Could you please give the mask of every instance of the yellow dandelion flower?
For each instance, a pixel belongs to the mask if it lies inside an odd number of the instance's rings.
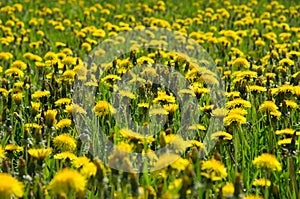
[[[289,100],[284,100],[283,103],[280,104],[281,107],[284,106],[288,107],[286,108],[297,109],[298,105],[295,101]]]
[[[96,105],[94,106],[93,110],[96,114],[98,116],[104,116],[109,114],[113,114],[117,111],[114,108],[109,102],[101,100],[102,101],[98,101]]]
[[[79,168],[83,166],[85,164],[89,163],[90,161],[90,159],[88,157],[82,156],[80,157],[79,157],[75,159],[72,160],[72,164],[75,168]]]
[[[281,114],[281,112],[279,111],[273,111],[269,113],[271,114],[270,115],[275,118],[278,119],[280,118]]]
[[[87,182],[87,181],[83,175],[82,175],[77,171],[69,168],[65,168],[58,172],[51,181],[49,185],[49,189],[51,194],[54,195],[58,195],[64,197],[66,197],[71,194],[74,193],[82,195],[84,194]]]
[[[129,129],[120,129],[120,134],[125,138],[132,140],[137,140],[151,142],[155,140],[152,136],[143,135],[137,132],[135,132]]]
[[[198,130],[205,131],[206,129],[206,127],[200,124],[194,124],[188,127],[190,128],[187,129],[192,130]]]
[[[121,80],[121,77],[116,75],[111,74],[109,75],[104,76],[106,77],[101,78],[102,83],[103,82],[112,81]]]
[[[12,63],[11,68],[17,68],[21,70],[25,70],[27,68],[27,64],[20,60],[17,60]]]
[[[243,198],[244,199],[265,199],[261,196],[252,195],[248,195]]]
[[[233,100],[226,103],[226,108],[239,108],[237,107],[249,108],[251,107],[251,103],[248,101],[241,98],[235,98],[237,99],[233,99]]]
[[[233,75],[236,76],[236,80],[235,78],[234,82],[238,81],[242,79],[251,80],[249,79],[257,78],[257,72],[252,71],[248,70],[244,71],[239,71],[234,73]]]
[[[277,135],[293,135],[295,132],[296,131],[290,128],[286,128],[281,130],[276,130],[275,133]],[[300,132],[296,132],[296,135],[300,135]]]
[[[32,94],[32,98],[39,98],[46,97],[50,95],[50,91],[36,91]]]
[[[151,108],[149,112],[150,115],[167,115],[170,113],[163,108]]]
[[[222,193],[223,197],[229,197],[233,195],[234,193],[234,185],[231,183],[226,183],[222,188]]]
[[[97,166],[92,162],[88,162],[90,163],[83,164],[82,168],[80,169],[80,173],[84,176],[88,178],[93,177],[91,176],[96,176],[97,170]]]
[[[287,146],[285,145],[290,145],[292,142],[292,138],[286,138],[284,139],[280,140],[276,143],[280,146],[281,145]],[[299,143],[297,142],[294,144],[299,145]]]
[[[65,48],[60,51],[60,52],[65,54],[68,55],[72,55],[73,53],[73,51],[69,48]]]
[[[233,123],[238,124],[236,125],[244,124],[248,121],[246,119],[243,115],[237,114],[229,114],[229,115],[225,117],[223,121],[224,121],[224,125],[226,126],[230,126]]]
[[[71,126],[72,122],[72,120],[67,118],[63,119],[58,122],[55,127],[58,129],[60,129]]]
[[[71,152],[67,151],[65,152],[59,153],[55,155],[54,154],[54,159],[58,159],[59,160],[63,159],[64,160],[68,159],[72,161],[77,159],[77,156]]]
[[[57,112],[57,110],[47,110],[45,114],[45,124],[50,127],[55,125],[57,122],[56,118]]]
[[[212,159],[205,161],[202,162],[201,170],[203,170],[203,172],[201,172],[201,175],[205,177],[214,181],[217,181],[222,179],[228,176],[227,175],[226,169],[223,163],[213,158]]]
[[[0,88],[0,93],[4,96],[6,97],[9,93],[10,92],[3,88]]]
[[[131,99],[135,99],[135,94],[134,94],[130,91],[124,90],[120,90],[119,93],[121,96],[130,98]]]
[[[283,58],[283,59],[279,61],[279,65],[281,66],[288,65],[286,66],[291,66],[295,64],[294,61],[288,58]]]
[[[24,126],[25,131],[29,132],[31,130],[35,133],[40,134],[41,132],[42,126],[36,123],[26,123]]]
[[[57,57],[56,53],[52,52],[48,52],[44,55],[44,59],[47,61],[48,60],[56,60],[57,58]]]
[[[12,95],[14,96],[12,96],[14,101],[17,105],[20,105],[22,101],[23,95],[23,93],[21,92],[17,93]]]
[[[23,147],[22,146],[18,146],[13,144],[7,144],[4,149],[6,151],[14,151],[19,152],[23,151]]]
[[[226,94],[225,95],[229,98],[239,98],[240,96],[240,92],[238,91],[233,91],[231,92],[226,92]]]
[[[76,148],[76,142],[75,138],[68,134],[62,134],[58,136],[57,136],[53,139],[53,143],[55,147],[62,151],[74,151]]]
[[[5,158],[5,151],[1,145],[0,146],[0,160],[4,158]]]
[[[180,157],[180,158],[171,163],[171,164],[170,166],[175,169],[179,170],[183,170],[182,171],[186,169],[186,167],[190,164],[189,160],[185,159]]]
[[[62,75],[63,78],[67,80],[74,80],[76,73],[74,70],[66,70]]]
[[[211,139],[212,139],[219,140],[217,139],[226,140],[232,140],[232,135],[224,131],[219,131],[217,132],[216,132],[211,135]]]
[[[61,42],[55,42],[55,46],[58,47],[65,47],[67,45],[65,43]]]
[[[162,169],[168,166],[172,163],[180,158],[180,156],[174,153],[169,153],[171,154],[164,154],[160,156],[154,166],[151,170],[154,171],[161,169]]]
[[[29,149],[28,152],[32,157],[39,159],[44,159],[52,153],[52,148],[49,148],[45,149]]]
[[[31,106],[34,113],[35,111],[35,113],[39,110],[40,106],[40,102],[31,102]]]
[[[19,198],[23,197],[25,187],[23,183],[18,181],[18,180],[7,173],[0,173],[0,198],[3,199]]]
[[[0,52],[0,60],[8,60],[13,58],[13,55],[11,53],[7,52]]]
[[[190,147],[194,147],[193,146],[199,149],[205,150],[205,147],[203,143],[199,141],[195,140],[190,140],[189,143],[190,143]]]
[[[254,187],[255,186],[265,186],[269,187],[271,185],[271,181],[263,178],[261,178],[256,180],[253,182]]]
[[[281,171],[282,169],[281,165],[278,161],[274,155],[266,153],[264,153],[254,159],[252,162],[253,164],[259,168],[263,168],[268,169],[275,171]]]
[[[15,88],[16,87],[20,87],[19,88],[23,87],[24,83],[25,82],[22,81],[14,83]]]
[[[252,92],[259,93],[267,91],[268,90],[264,87],[256,85],[253,85],[249,86],[249,87]]]
[[[153,103],[157,103],[161,102],[168,103],[175,103],[175,98],[172,94],[172,92],[169,96],[166,92],[162,91],[158,91],[158,95],[154,100],[153,98]]]
[[[224,108],[217,108],[213,110],[212,109],[211,115],[214,117],[218,118],[222,118],[226,116],[227,112],[228,111]]]
[[[273,88],[271,89],[272,95],[276,96],[276,95],[289,93],[294,94],[294,86],[287,84],[283,84],[285,85],[282,85],[276,88]]]
[[[138,103],[138,107],[143,108],[149,108],[149,103],[141,102],[143,103]]]
[[[77,104],[70,104],[72,105],[67,105],[65,109],[65,111],[69,113],[70,114],[75,114],[79,113],[80,114],[85,114],[83,115],[87,114],[86,110],[79,105]]]
[[[174,113],[178,108],[179,106],[176,104],[167,104],[163,106],[166,111],[170,113]]]
[[[239,69],[239,67],[248,68],[250,67],[250,64],[247,59],[239,57],[240,58],[235,59],[232,64],[234,67],[238,67]]]
[[[14,76],[23,77],[24,75],[23,71],[17,68],[10,68],[6,70],[5,73],[6,75],[10,76]]]
[[[245,116],[243,115],[247,115],[248,112],[246,112],[248,111],[242,108],[234,108],[228,111],[228,115],[233,114],[239,114]]]
[[[59,99],[53,103],[57,106],[59,106],[67,104],[67,105],[71,103],[72,99],[68,98],[61,98]]]
[[[300,95],[300,86],[294,86],[294,92],[295,96],[299,97]]]
[[[86,42],[84,42],[83,44],[82,42],[81,48],[84,50],[88,52],[92,50],[91,44],[90,44]]]
[[[259,106],[259,111],[264,112],[268,112],[266,111],[272,112],[276,112],[278,109],[277,105],[272,101],[265,101],[264,103]]]
[[[66,56],[62,61],[63,64],[70,65],[75,65],[76,63],[76,58],[75,58],[71,56]]]

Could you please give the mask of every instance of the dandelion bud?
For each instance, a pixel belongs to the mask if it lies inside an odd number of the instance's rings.
[[[23,96],[24,95],[20,92],[21,93],[13,94],[13,99],[16,104],[19,105],[21,104]]]

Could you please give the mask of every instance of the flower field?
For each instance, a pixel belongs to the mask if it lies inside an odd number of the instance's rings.
[[[71,0],[35,1],[26,0],[20,1],[0,1],[0,199],[23,198],[69,199],[124,198],[142,199],[171,198],[198,198],[288,199],[300,199],[300,161],[299,150],[300,122],[300,29],[299,22],[300,4],[295,1],[244,1],[148,0],[144,2],[135,1]]]

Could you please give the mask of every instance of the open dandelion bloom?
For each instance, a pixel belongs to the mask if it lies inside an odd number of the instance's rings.
[[[106,101],[101,101],[103,100],[99,101],[98,101],[96,105],[94,106],[93,110],[96,114],[98,116],[105,116],[109,114],[114,114],[116,111],[111,104]]]
[[[39,159],[43,159],[50,155],[52,153],[52,149],[50,148],[46,149],[29,149],[28,152],[32,157]]]
[[[200,173],[202,174],[201,175],[207,178],[212,180],[213,181],[217,181],[222,179],[223,178],[227,177],[227,172],[225,167],[223,163],[213,158],[209,160],[203,162],[201,168],[204,171]]]
[[[232,64],[234,67],[238,67],[249,68],[250,66],[250,64],[247,59],[243,58],[238,58],[234,60]]]
[[[14,197],[21,198],[19,197],[23,197],[24,193],[24,187],[23,183],[20,182],[9,174],[7,173],[0,173],[0,198],[3,199],[10,199]]]
[[[245,117],[243,115],[235,113],[232,113],[230,114],[224,118],[224,124],[225,126],[229,126],[233,123],[238,125],[245,124],[247,121]]]
[[[60,120],[56,125],[55,127],[58,129],[62,129],[62,128],[71,126],[72,122],[72,120],[67,118]]]
[[[265,186],[269,187],[271,185],[271,181],[263,178],[261,178],[256,180],[253,182],[254,187],[255,186]]]
[[[65,168],[57,173],[51,181],[49,185],[49,189],[51,194],[53,195],[57,195],[65,197],[71,195],[75,194],[74,193],[82,195],[84,193],[87,182],[87,181],[83,175],[82,175],[77,171],[69,168]]]
[[[264,103],[260,105],[259,110],[259,111],[263,112],[267,112],[267,111],[271,112],[275,112],[278,111],[278,108],[276,104],[272,101],[265,101]]]
[[[220,131],[216,132],[211,135],[211,139],[218,140],[218,139],[225,140],[232,140],[232,135],[224,131]]]
[[[4,158],[5,158],[5,151],[0,144],[0,160]]]
[[[54,159],[63,160],[70,160],[72,161],[77,159],[77,156],[71,152],[67,151],[65,152],[59,153],[55,155],[54,154]]]
[[[57,136],[53,139],[53,143],[55,147],[62,151],[74,151],[76,148],[76,142],[75,137],[74,139],[71,135],[67,134],[62,134],[58,136]]]
[[[231,183],[226,183],[222,188],[222,193],[223,197],[231,197],[234,193],[234,185]]]
[[[278,161],[275,156],[271,154],[263,153],[263,154],[257,157],[253,160],[253,164],[257,166],[259,168],[263,168],[275,171],[281,171],[282,169],[281,165]]]

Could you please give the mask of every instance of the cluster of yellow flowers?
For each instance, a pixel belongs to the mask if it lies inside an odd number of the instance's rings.
[[[0,187],[0,198],[43,198],[47,197],[72,198],[187,198],[191,197],[200,198],[280,198],[300,197],[298,189],[300,168],[298,164],[299,137],[300,65],[300,30],[298,22],[300,6],[274,1],[269,3],[252,0],[241,4],[225,1],[210,0],[207,5],[198,1],[176,3],[166,0],[129,3],[124,2],[114,3],[91,1],[60,0],[36,5],[28,0],[21,3],[0,3]],[[173,45],[166,34],[155,35],[159,28],[173,32],[176,43],[187,53],[168,51],[166,46]],[[128,51],[108,62],[94,61],[110,56],[111,48],[128,44]],[[174,92],[180,86],[164,77],[176,70],[185,78],[187,86]],[[189,113],[199,113],[192,124],[179,133],[186,121],[183,112],[186,107]],[[114,149],[106,148],[97,142],[102,136],[115,145]],[[125,34],[131,31],[143,33],[145,37],[127,38]],[[150,175],[137,173],[136,162],[148,162],[138,172],[150,172]],[[142,128],[131,129],[121,125],[118,120],[137,125]],[[156,79],[164,79],[169,85],[157,85]],[[156,72],[155,66],[161,64],[169,67]],[[81,90],[78,99],[73,96],[78,86]],[[187,98],[196,98],[197,109],[192,109],[194,103]],[[84,133],[75,123],[85,123]],[[102,128],[104,132],[101,136],[97,134],[96,128]],[[128,78],[125,86],[119,84],[124,78]],[[139,72],[132,69],[139,66],[143,66]],[[126,107],[115,106],[126,101]],[[113,100],[112,95],[117,93],[119,98]],[[106,157],[94,157],[97,152]],[[206,51],[210,58],[200,55]],[[220,105],[222,100],[220,96],[224,96],[224,106]],[[92,114],[97,120],[89,120]],[[151,134],[144,134],[146,128]],[[111,165],[118,165],[119,171]],[[156,151],[166,152],[158,155]],[[81,99],[90,104],[81,103]]]

